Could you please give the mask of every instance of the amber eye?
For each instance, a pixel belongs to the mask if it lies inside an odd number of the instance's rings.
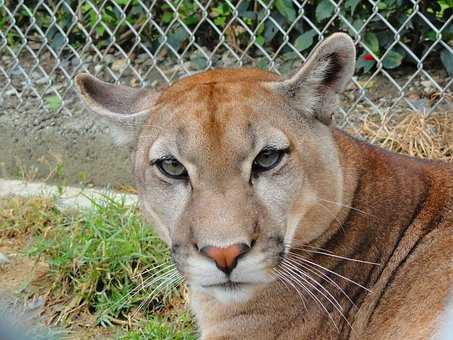
[[[189,176],[186,169],[179,161],[172,157],[168,157],[160,160],[155,163],[159,170],[166,176],[172,178],[181,179],[185,179]]]
[[[271,169],[278,165],[286,151],[284,150],[279,150],[272,148],[269,147],[265,148],[258,154],[253,162],[252,171],[256,173],[266,171]]]

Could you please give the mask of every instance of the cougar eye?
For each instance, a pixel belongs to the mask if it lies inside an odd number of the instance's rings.
[[[179,161],[174,158],[170,157],[166,158],[164,158],[160,160],[155,163],[158,168],[161,172],[163,174],[168,177],[179,179],[184,179],[188,177],[188,174],[186,169]]]
[[[253,172],[261,172],[269,170],[273,168],[278,165],[282,158],[286,150],[279,150],[272,148],[264,148],[256,157],[253,162],[252,169]]]

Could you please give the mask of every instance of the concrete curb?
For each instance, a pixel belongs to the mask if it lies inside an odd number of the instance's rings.
[[[92,200],[101,200],[106,197],[116,200],[124,200],[125,205],[133,205],[137,203],[137,195],[121,193],[109,190],[72,187],[61,187],[53,185],[49,185],[41,182],[28,182],[16,180],[10,180],[0,179],[0,198],[4,198],[10,196],[16,196],[27,197],[36,196],[55,197],[57,201],[57,205],[62,208],[73,208],[82,209],[92,207]]]

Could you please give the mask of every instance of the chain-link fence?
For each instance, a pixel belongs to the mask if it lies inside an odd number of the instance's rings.
[[[323,0],[319,1],[263,0],[224,1],[180,0],[153,1],[139,0],[58,0],[48,1],[0,0],[0,104],[7,107],[63,111],[70,116],[77,102],[73,89],[73,76],[82,71],[88,71],[108,81],[115,81],[134,86],[157,86],[163,83],[170,83],[182,76],[214,67],[254,66],[282,73],[292,72],[303,62],[312,48],[327,35],[335,31],[346,31],[352,36],[358,49],[357,74],[343,99],[341,112],[345,116],[357,109],[382,114],[402,108],[428,113],[450,104],[453,66],[452,40],[453,36],[453,4],[451,0],[386,0],[382,1],[360,0]]]

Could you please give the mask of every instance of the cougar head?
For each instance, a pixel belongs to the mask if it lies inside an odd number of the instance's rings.
[[[205,72],[182,79],[159,93],[146,89],[136,89],[104,83],[87,74],[77,75],[76,83],[82,98],[93,111],[110,120],[131,136],[136,145],[134,170],[141,204],[144,213],[160,236],[171,248],[174,261],[192,289],[213,296],[222,302],[245,301],[257,291],[274,280],[274,269],[285,255],[287,247],[298,242],[307,243],[319,237],[325,231],[335,214],[335,207],[322,205],[320,200],[341,201],[342,191],[342,178],[338,155],[329,126],[336,103],[336,94],[343,89],[353,74],[355,55],[354,43],[347,35],[339,33],[328,38],[314,51],[301,69],[288,79],[282,79],[275,74],[253,69],[222,69]]]

